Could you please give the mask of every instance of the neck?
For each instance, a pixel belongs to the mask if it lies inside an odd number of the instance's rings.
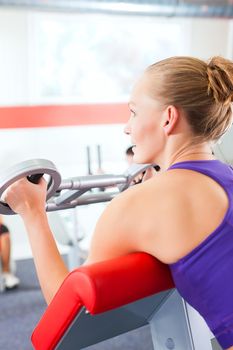
[[[202,144],[194,145],[183,145],[168,155],[164,159],[163,165],[163,169],[167,169],[168,168],[172,165],[178,162],[196,160],[210,160],[215,159],[210,146],[207,142]]]

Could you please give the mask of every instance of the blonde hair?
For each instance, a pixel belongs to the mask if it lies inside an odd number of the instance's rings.
[[[163,60],[148,67],[146,73],[152,75],[150,92],[154,98],[158,98],[165,105],[173,105],[183,110],[193,133],[195,138],[206,141],[217,140],[223,135],[230,126],[232,122],[232,113],[231,104],[233,100],[233,62],[222,57],[217,56],[212,58],[206,62],[196,58],[183,56],[179,57],[173,57]]]

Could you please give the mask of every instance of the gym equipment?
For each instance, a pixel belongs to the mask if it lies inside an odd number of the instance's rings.
[[[95,173],[92,171],[92,167],[91,146],[87,145],[86,147],[87,169],[87,173],[88,175],[92,175]],[[96,149],[97,167],[98,171],[102,171],[102,156],[101,145],[96,145]]]
[[[21,163],[15,165],[5,171],[2,172],[0,178],[0,197],[1,199],[5,190],[16,181],[24,177],[27,177],[29,181],[34,182],[34,183],[38,181],[40,177],[44,175],[44,174],[49,175],[48,187],[47,192],[47,199],[51,198],[55,193],[59,187],[61,181],[61,177],[53,163],[47,160],[34,159],[32,160],[28,160]],[[15,214],[9,207],[6,203],[1,200],[0,203],[0,213],[7,215],[11,214]]]
[[[157,292],[173,287],[173,284],[170,273],[167,267],[153,259],[147,254],[141,253],[136,253],[121,258],[82,267],[71,272],[65,280],[44,314],[41,320],[34,331],[32,337],[32,342],[36,350],[42,350],[63,349],[76,350],[81,349],[100,341],[142,326],[147,323],[147,318],[150,317],[153,304],[158,306],[160,302],[164,299],[169,292],[159,296],[153,296],[148,299],[135,304],[130,304],[122,308],[110,311],[112,309],[135,301],[139,298],[145,297]],[[158,278],[159,275],[164,277]]]
[[[170,349],[185,350],[217,350],[221,349],[216,342],[201,316],[182,299],[174,288],[174,284],[168,267],[146,253],[133,253],[122,257],[81,267],[71,272],[64,281],[36,327],[32,335],[32,342],[35,350],[80,350],[99,342],[146,325],[150,326],[153,345],[155,350],[166,350]]]
[[[49,178],[48,183],[47,198],[46,211],[52,211],[73,208],[79,205],[83,205],[108,201],[115,197],[119,192],[123,191],[129,187],[135,177],[142,172],[153,165],[148,164],[144,165],[134,164],[122,175],[92,175],[82,176],[61,180],[61,176],[56,167],[51,161],[43,159],[31,159],[15,165],[0,174],[0,198],[2,198],[3,192],[16,181],[24,177],[27,177],[29,181],[36,183],[42,175],[47,175]],[[9,215],[15,214],[5,202],[0,199],[0,214]],[[115,187],[115,191],[107,192],[104,191],[83,195],[87,192],[95,188],[104,190],[109,187]],[[68,191],[61,192],[66,189]]]
[[[90,146],[88,146],[86,147],[87,157],[87,173],[88,175],[92,175],[91,164],[91,159]]]
[[[70,227],[68,228],[64,221],[64,219],[60,216],[58,211],[54,211],[52,212],[48,212],[47,214],[49,225],[56,241],[61,245],[66,247],[66,255],[67,267],[69,271],[80,266],[82,262],[86,260],[87,256],[87,252],[84,251],[80,246],[79,227]],[[73,217],[73,220],[77,220],[76,211],[69,214]]]

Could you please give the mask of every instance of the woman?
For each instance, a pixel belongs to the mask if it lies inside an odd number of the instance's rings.
[[[207,63],[198,59],[189,57],[172,57],[159,62],[149,67],[134,87],[129,104],[131,114],[125,129],[133,144],[134,162],[159,164],[161,171],[154,177],[118,195],[107,207],[98,222],[95,230],[87,263],[114,258],[131,252],[142,251],[149,253],[170,266],[177,288],[182,296],[201,313],[224,349],[233,349],[233,285],[232,281],[233,261],[233,170],[228,166],[214,159],[211,149],[211,143],[219,139],[232,123],[231,103],[233,99],[233,63],[220,57],[214,57]],[[11,186],[6,195],[6,200],[13,210],[22,216],[28,232],[40,282],[45,298],[49,304],[68,272],[58,252],[47,221],[45,210],[46,182],[42,179],[39,185],[30,184],[25,178]]]

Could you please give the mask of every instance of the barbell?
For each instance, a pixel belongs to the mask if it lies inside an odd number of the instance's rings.
[[[108,201],[115,197],[118,193],[123,191],[129,187],[134,179],[140,174],[144,172],[151,167],[156,167],[155,165],[147,164],[132,164],[123,175],[106,174],[100,175],[92,175],[73,177],[62,180],[61,176],[53,162],[45,159],[32,159],[16,164],[0,174],[0,214],[7,215],[12,215],[16,213],[2,200],[2,196],[5,190],[16,181],[22,178],[27,177],[30,182],[38,183],[40,177],[44,175],[48,176],[46,211],[53,211],[72,208],[76,207],[76,206]],[[115,191],[108,192],[104,189],[115,187]],[[103,191],[93,192],[89,191],[97,187],[98,188]]]

